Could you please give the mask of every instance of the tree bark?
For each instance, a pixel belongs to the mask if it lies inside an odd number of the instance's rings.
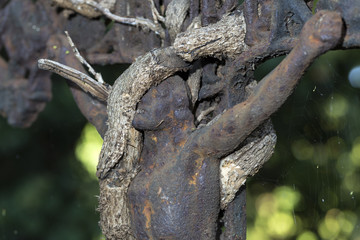
[[[100,88],[110,92],[108,99],[96,99],[81,92],[74,84],[70,84],[75,99],[84,116],[95,126],[105,139],[99,162],[97,175],[100,181],[99,212],[102,231],[108,239],[152,239],[179,236],[188,230],[194,239],[206,238],[245,239],[245,191],[243,185],[247,177],[256,173],[271,155],[277,138],[268,118],[280,107],[291,93],[304,72],[316,57],[333,48],[349,48],[360,47],[360,22],[358,12],[360,4],[357,0],[335,1],[320,1],[314,10],[315,16],[311,14],[312,1],[296,1],[247,0],[240,6],[233,0],[131,1],[94,1],[98,6],[81,1],[52,1],[58,5],[89,17],[97,17],[106,13],[118,15],[124,22],[106,26],[97,20],[80,17],[68,18],[69,12],[56,11],[48,6],[46,1],[22,1],[15,0],[0,4],[2,13],[0,19],[1,45],[9,55],[10,61],[0,59],[1,69],[6,73],[0,80],[0,90],[9,95],[14,92],[23,98],[27,104],[10,97],[8,102],[2,101],[1,112],[6,114],[13,125],[24,126],[31,124],[50,96],[49,84],[40,85],[35,79],[50,75],[37,73],[29,56],[48,57],[74,67],[81,71],[85,71],[68,52],[72,50],[56,32],[69,27],[73,33],[79,37],[79,49],[93,63],[103,64],[120,63],[134,63],[116,81],[112,88]],[[140,159],[143,149],[149,149],[150,145],[143,148],[143,141],[149,145],[152,137],[161,136],[153,129],[142,129],[145,133],[145,140],[140,132],[131,125],[137,111],[136,107],[151,87],[156,92],[156,85],[175,77],[187,83],[190,97],[186,109],[191,128],[180,128],[178,146],[184,147],[182,156],[166,152],[170,161],[149,167]],[[18,19],[14,14],[13,8],[30,9],[33,13],[40,9],[44,14],[32,21],[35,33],[43,20],[52,19],[53,25],[41,28],[40,35],[21,32],[23,28],[9,29],[5,23]],[[194,214],[186,223],[178,222],[182,232],[178,235],[169,233],[167,224],[154,221],[166,207],[177,209],[191,210]],[[289,53],[286,59],[257,85],[252,83],[255,66],[269,58]],[[137,190],[148,184],[162,194],[184,196],[185,201],[191,199],[190,206],[165,204],[155,197],[158,193],[154,190],[147,195],[135,194]],[[170,107],[175,107],[174,113],[163,120],[174,120],[173,124],[179,124],[183,109],[175,109],[181,103],[174,101]],[[14,40],[29,46],[22,53],[11,44]],[[225,230],[221,235],[218,229],[220,208],[224,212],[222,220]],[[169,187],[173,190],[168,193],[166,187],[183,181],[182,188]],[[83,25],[96,27],[95,32],[83,30]],[[163,173],[171,173],[178,181],[169,180]],[[132,193],[132,203],[128,199],[128,189],[134,185]],[[15,62],[24,65],[17,73],[14,69]],[[155,105],[167,104],[164,100],[156,99]],[[208,185],[197,191],[203,179]],[[201,211],[206,213],[212,219],[203,219]],[[41,51],[49,38],[47,50]],[[21,110],[11,112],[11,105]],[[29,37],[25,39],[17,37],[25,34]],[[31,79],[31,84],[25,83],[26,78]],[[143,209],[135,215],[134,209]],[[134,18],[137,28],[131,25]],[[147,172],[152,172],[152,178],[148,177]],[[173,89],[174,94],[180,89]],[[149,152],[146,157],[153,157]]]

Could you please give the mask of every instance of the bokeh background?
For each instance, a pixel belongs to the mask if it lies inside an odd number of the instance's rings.
[[[293,94],[279,111],[273,115],[272,119],[277,132],[278,140],[274,155],[259,173],[247,182],[247,187],[248,240],[284,239],[311,240],[322,239],[344,240],[349,239],[360,240],[360,234],[360,195],[360,90],[349,83],[348,76],[350,71],[360,64],[360,50],[349,50],[347,51],[332,51],[317,59],[303,78]],[[272,59],[258,68],[257,72],[257,79],[259,79],[282,60]]]
[[[284,239],[311,240],[322,239],[360,239],[360,89],[350,85],[348,75],[351,69],[360,65],[360,50],[346,50],[327,53],[315,62],[303,78],[293,94],[279,111],[272,117],[278,137],[278,142],[273,156],[257,174],[247,181],[247,204],[248,240]],[[39,239],[60,240],[103,239],[97,224],[99,216],[96,211],[98,190],[98,185],[95,175],[96,164],[102,141],[94,128],[84,119],[74,102],[65,81],[53,76],[53,98],[33,126],[27,129],[18,129],[11,127],[6,123],[6,119],[0,118],[0,239]],[[278,64],[282,58],[269,60],[256,70],[256,78],[259,80]],[[113,81],[123,70],[124,66],[113,66],[109,69],[99,68],[107,81]]]

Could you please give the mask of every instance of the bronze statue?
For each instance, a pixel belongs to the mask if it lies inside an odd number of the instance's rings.
[[[204,141],[201,130],[196,130],[192,113],[189,107],[190,101],[188,97],[185,82],[177,75],[166,80],[158,86],[149,90],[138,105],[138,112],[133,119],[133,126],[139,130],[144,130],[144,147],[139,164],[143,170],[137,176],[131,184],[128,193],[134,225],[134,230],[139,239],[164,239],[168,238],[177,239],[193,237],[198,237],[211,239],[215,238],[216,221],[219,210],[219,163],[217,156],[213,154],[214,149],[200,147]]]
[[[195,128],[193,115],[189,107],[190,103],[184,81],[178,76],[171,77],[156,87],[151,88],[143,97],[139,104],[133,120],[133,126],[139,130],[144,130],[144,147],[142,151],[140,162],[141,170],[131,183],[128,192],[130,210],[132,218],[132,229],[138,239],[216,239],[217,219],[220,208],[219,159],[233,152],[242,141],[261,123],[280,107],[289,95],[307,67],[320,54],[337,45],[341,35],[342,22],[339,13],[322,11],[307,22],[302,31],[298,42],[287,58],[258,84],[254,91],[247,99],[224,112],[203,127]]]
[[[187,88],[183,80],[178,76],[168,77],[180,70],[188,70],[189,65],[181,60],[194,61],[194,52],[198,47],[192,48],[187,43],[187,34],[178,35],[179,42],[171,47],[156,49],[139,58],[118,78],[113,86],[108,89],[108,128],[104,138],[104,145],[98,168],[101,189],[99,198],[100,224],[105,235],[110,239],[215,239],[220,203],[219,160],[236,151],[245,138],[250,134],[284,103],[307,68],[316,57],[341,43],[343,21],[339,13],[327,11],[320,11],[305,24],[299,37],[293,39],[284,45],[293,47],[290,53],[277,68],[261,80],[250,96],[242,98],[240,103],[236,103],[202,127],[194,125],[194,112],[187,93]],[[247,47],[234,49],[244,53],[231,54],[233,48],[222,51],[210,51],[213,57],[227,57],[234,69],[243,69],[244,76],[248,73],[243,63],[254,63],[247,51]],[[228,40],[236,41],[235,45],[242,44],[245,37],[243,23],[239,39],[233,35],[226,35]],[[220,38],[207,40],[206,44],[200,44],[200,48],[208,45],[221,47],[224,39]],[[141,148],[141,136],[131,125],[131,119],[134,127],[144,132],[144,145],[138,167],[137,163]],[[261,167],[258,162],[248,163],[255,172]],[[240,16],[228,15],[230,20],[243,22]],[[269,48],[266,44],[260,48],[254,47],[254,52]],[[164,83],[152,88],[143,96],[148,88],[159,83],[165,79]],[[135,107],[143,95],[135,114]],[[101,125],[106,124],[101,117]],[[258,36],[253,36],[256,42]]]

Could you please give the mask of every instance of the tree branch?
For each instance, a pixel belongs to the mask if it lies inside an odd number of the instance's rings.
[[[157,24],[158,22],[159,21],[164,23],[165,22],[165,18],[162,16],[160,14],[157,10],[155,4],[154,5],[154,0],[149,0],[150,4],[151,4],[151,8],[153,17],[155,23]]]
[[[161,40],[165,38],[165,32],[161,25],[157,22],[152,22],[151,20],[142,18],[136,18],[122,17],[111,13],[109,9],[104,7],[98,3],[94,1],[90,0],[85,0],[85,3],[97,9],[110,19],[120,23],[126,24],[134,26],[139,26],[150,29],[160,36]]]
[[[102,101],[106,102],[111,88],[107,85],[103,83],[100,83],[94,79],[87,75],[75,69],[54,61],[47,59],[38,59],[38,68],[49,71],[57,74],[73,82],[86,92],[89,92],[93,96],[97,98]]]
[[[224,56],[231,58],[250,48],[244,43],[246,31],[245,21],[242,13],[238,15],[234,14],[223,17],[219,22],[209,25],[209,26],[191,30],[183,33],[178,34],[174,42],[174,48],[177,54],[187,61],[192,61],[199,58],[209,56],[221,58]]]
[[[98,178],[104,178],[107,174],[120,160],[123,155],[124,151],[127,147],[129,130],[133,128],[131,124],[136,107],[141,98],[150,87],[159,83],[176,72],[186,69],[189,66],[177,56],[171,47],[167,48],[157,49],[139,58],[116,80],[109,97],[108,103],[111,108],[109,108],[109,129],[105,136],[103,147],[101,151],[97,174]]]
[[[73,51],[75,56],[81,63],[87,67],[89,72],[94,76],[96,80],[102,84],[104,83],[103,79],[101,74],[95,71],[89,63],[82,57],[72,40],[67,31],[65,31],[65,33],[67,37],[69,43],[72,48]]]

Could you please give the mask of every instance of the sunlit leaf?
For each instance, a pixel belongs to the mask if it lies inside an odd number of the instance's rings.
[[[82,132],[82,134],[76,146],[76,150],[75,152],[77,157],[91,176],[95,178],[96,168],[98,161],[99,153],[100,153],[103,140],[97,131],[94,126],[88,123],[89,124],[86,124]]]

